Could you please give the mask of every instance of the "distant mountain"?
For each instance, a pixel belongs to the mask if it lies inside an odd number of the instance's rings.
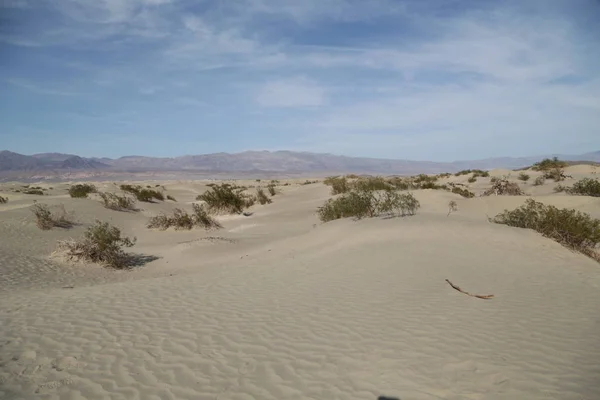
[[[463,169],[484,169],[503,168],[514,169],[528,166],[550,155],[532,157],[512,158],[508,157],[466,161],[444,162],[417,161],[351,157],[327,154],[285,151],[248,151],[240,153],[219,153],[199,155],[189,155],[171,158],[136,156],[127,156],[116,159],[104,158],[84,158],[76,155],[57,153],[46,153],[29,156],[3,150],[0,154],[0,171],[35,171],[41,173],[51,171],[58,173],[75,170],[86,171],[90,170],[116,172],[148,172],[167,171],[171,172],[244,173],[258,173],[262,172],[286,174],[363,173],[388,175],[403,174],[453,172]],[[562,159],[572,161],[591,161],[600,162],[600,151],[578,155],[556,155]]]

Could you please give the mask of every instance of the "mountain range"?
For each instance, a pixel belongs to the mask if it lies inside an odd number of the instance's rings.
[[[561,159],[569,161],[581,161],[600,162],[600,151],[577,155],[546,155],[526,157],[508,157],[448,162],[419,161],[354,157],[317,153],[285,151],[249,151],[238,153],[219,153],[196,155],[189,155],[171,158],[136,156],[127,156],[115,159],[107,158],[86,158],[71,154],[55,153],[48,153],[25,155],[5,150],[0,152],[0,173],[9,173],[14,177],[36,174],[59,175],[68,172],[80,171],[137,173],[142,172],[238,173],[246,175],[255,173],[296,174],[356,173],[394,175],[425,173],[454,172],[463,169],[483,169],[504,168],[513,169],[527,166],[547,157],[557,156]]]

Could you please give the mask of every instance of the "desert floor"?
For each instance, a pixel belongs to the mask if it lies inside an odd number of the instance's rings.
[[[433,190],[414,191],[422,206],[416,216],[320,222],[314,211],[332,196],[322,183],[301,185],[302,180],[290,180],[268,206],[253,205],[251,216],[220,216],[221,230],[162,231],[146,229],[147,217],[178,207],[190,210],[196,196],[207,189],[206,182],[162,181],[141,183],[163,185],[179,202],[139,203],[143,211],[126,213],[104,209],[96,197],[72,200],[65,191],[68,183],[38,185],[49,189],[43,197],[13,192],[19,183],[0,184],[0,194],[9,198],[8,204],[0,204],[0,399],[194,399],[263,399],[377,399],[379,395],[405,400],[432,399],[578,399],[600,399],[600,264],[532,231],[488,223],[487,217],[523,204],[524,196],[495,196],[466,199],[452,193]],[[111,222],[139,241],[129,250],[145,257],[148,262],[129,271],[117,271],[90,264],[72,264],[50,256],[58,239],[80,236],[95,219]],[[535,171],[530,181],[520,186],[537,200],[562,207],[576,208],[600,219],[600,198],[553,193],[554,182],[534,187]],[[74,211],[80,224],[72,229],[39,230],[29,209],[34,199]],[[490,301],[467,296],[449,287],[446,278],[467,291],[496,296]],[[566,171],[575,178],[595,175],[590,166],[573,166]],[[481,178],[469,187],[478,194],[490,185],[488,178]],[[113,182],[101,182],[99,190],[117,190]],[[448,216],[448,201],[455,200],[459,210]],[[503,176],[514,171],[491,171],[491,176]],[[466,184],[468,175],[448,179]]]

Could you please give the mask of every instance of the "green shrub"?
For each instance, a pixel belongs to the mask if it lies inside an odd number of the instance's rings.
[[[87,198],[90,193],[95,193],[97,190],[95,186],[91,184],[77,184],[72,186],[68,189],[68,190],[70,197],[75,198]]]
[[[478,177],[489,177],[489,172],[478,169],[470,169],[468,170],[462,170],[456,173],[455,172],[455,176],[467,175],[473,173],[473,177],[477,178]]]
[[[449,178],[452,174],[447,172],[445,173],[441,173],[436,176],[439,178]]]
[[[522,172],[518,175],[518,179],[525,182],[529,180],[531,176],[523,172]]]
[[[437,181],[437,176],[429,176],[425,174],[418,174],[413,180],[413,182],[417,184],[426,183],[432,183]]]
[[[268,204],[272,203],[272,201],[265,193],[263,189],[259,187],[258,189],[257,187],[256,195],[257,201],[262,205]]]
[[[329,177],[324,180],[325,184],[332,187],[331,194],[335,195],[348,192],[350,190],[350,186],[347,179],[344,177]]]
[[[213,185],[209,190],[202,194],[197,196],[196,200],[204,201],[207,205],[210,212],[216,212],[241,213],[244,208],[250,207],[253,203],[251,196],[244,195],[242,188],[235,188],[228,184],[223,184],[221,185]]]
[[[413,215],[420,206],[418,200],[410,193],[402,194],[394,190],[376,191],[357,191],[353,190],[335,199],[330,199],[322,206],[318,208],[317,213],[321,221],[325,222],[342,218],[353,217],[356,219],[361,219],[367,217],[374,217],[382,214]]]
[[[135,193],[137,200],[144,202],[151,202],[155,199],[157,200],[164,201],[164,197],[163,193],[150,189],[141,189],[141,190]]]
[[[467,189],[462,188],[455,186],[454,186],[451,191],[453,193],[461,195],[463,197],[468,198],[472,198],[476,195],[472,192],[471,192]]]
[[[415,189],[418,187],[410,180],[398,177],[395,177],[388,179],[388,183],[392,186],[398,190],[404,190]]]
[[[511,211],[506,210],[489,221],[496,223],[516,227],[532,229],[560,243],[565,246],[581,252],[600,261],[596,247],[600,242],[600,220],[592,218],[587,214],[571,209],[559,209],[553,206],[537,202],[532,199],[527,199],[524,205]]]
[[[546,158],[539,162],[534,164],[531,169],[535,171],[548,171],[554,169],[562,169],[568,166],[567,162],[559,160],[556,156],[551,159]]]
[[[545,179],[544,176],[538,176],[534,181],[533,185],[536,186],[540,186],[544,184],[545,183]]]
[[[126,196],[121,196],[116,194],[105,192],[98,193],[102,200],[104,207],[108,209],[119,211],[136,211],[135,205],[135,201],[133,198]]]
[[[26,194],[35,195],[44,195],[44,192],[40,189],[30,189],[22,191],[22,193]]]
[[[469,177],[468,181],[469,183],[473,183],[477,181],[477,178],[474,176],[470,177]]]
[[[41,203],[36,203],[30,208],[36,219],[36,223],[39,228],[43,230],[49,230],[55,227],[66,228],[71,228],[74,224],[74,217],[73,213],[67,213],[63,205],[58,206],[55,212],[51,211],[48,205]]]
[[[350,185],[350,189],[355,189],[361,191],[365,191],[388,190],[393,187],[382,177],[373,177],[359,178]]]
[[[4,204],[8,202],[8,198],[7,198],[0,196],[0,204]]]
[[[97,220],[94,225],[90,226],[84,234],[83,238],[79,240],[75,240],[59,241],[58,246],[59,251],[63,252],[69,259],[84,260],[103,264],[115,268],[123,268],[127,267],[131,259],[123,250],[124,247],[131,247],[135,244],[136,238],[121,237],[121,232],[118,228]]]
[[[570,194],[585,195],[585,196],[600,197],[600,181],[597,179],[585,178],[576,182],[573,186],[569,188],[565,188],[565,191]]]

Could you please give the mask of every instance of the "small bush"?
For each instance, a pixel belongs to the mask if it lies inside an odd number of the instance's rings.
[[[265,193],[263,189],[259,187],[256,192],[256,198],[258,202],[262,205],[268,204],[272,203],[272,201]]]
[[[473,183],[477,181],[477,178],[474,176],[473,176],[469,178],[468,181],[469,183]]]
[[[58,206],[55,212],[51,211],[48,205],[41,203],[36,203],[30,208],[36,219],[36,223],[39,228],[43,230],[49,230],[55,227],[66,228],[71,228],[74,224],[74,217],[73,213],[67,213],[63,205]]]
[[[44,192],[40,189],[30,189],[22,191],[22,193],[32,195],[44,195]]]
[[[347,179],[344,177],[331,177],[324,180],[325,184],[332,187],[331,194],[334,195],[346,193],[351,189]]]
[[[456,202],[457,201],[451,200],[448,204],[448,211],[449,209],[447,216],[448,216],[453,212],[459,211],[458,210],[458,206]]]
[[[382,177],[368,177],[366,178],[360,178],[351,184],[349,188],[355,189],[361,191],[367,191],[388,190],[393,187]]]
[[[187,212],[178,208],[174,210],[172,216],[168,216],[164,214],[158,215],[160,216],[151,217],[147,225],[148,228],[157,228],[163,230],[173,227],[176,229],[185,229],[189,230],[196,226],[201,227],[207,230],[223,228],[222,226],[217,220],[210,216],[206,208],[197,204],[192,204],[193,212],[190,216]]]
[[[567,162],[559,160],[556,156],[551,159],[546,158],[539,162],[534,164],[531,169],[535,171],[548,171],[554,169],[562,169],[568,166]]]
[[[472,192],[471,192],[467,189],[461,188],[456,186],[452,188],[451,192],[457,194],[458,194],[465,198],[472,198],[476,195]]]
[[[569,176],[565,175],[564,170],[565,169],[559,168],[552,168],[552,169],[545,171],[543,177],[546,179],[552,179],[556,182],[562,181],[566,179],[566,178],[571,176]]]
[[[544,176],[538,176],[534,181],[533,185],[536,186],[540,186],[544,184],[545,183],[545,179]]]
[[[511,182],[505,179],[500,179],[493,184],[491,188],[485,191],[482,195],[485,196],[489,196],[493,194],[496,195],[522,195],[524,194],[517,183]]]
[[[228,184],[223,184],[221,185],[213,185],[209,190],[202,194],[197,196],[196,200],[201,200],[206,203],[210,212],[216,212],[241,213],[244,208],[250,207],[253,203],[250,196],[245,195],[242,193],[244,189],[240,188],[235,188]]]
[[[494,177],[496,176],[490,178],[490,182],[493,183],[497,182],[500,178],[498,177]]]
[[[172,201],[177,202],[177,201],[173,196],[169,195],[166,196],[167,200],[171,200]]]
[[[417,188],[415,184],[412,181],[398,177],[394,177],[390,179],[388,179],[388,183],[392,186],[398,190],[404,190],[415,189]]]
[[[506,210],[489,221],[496,223],[516,227],[532,229],[540,233],[544,236],[552,239],[567,247],[581,252],[599,261],[600,257],[595,247],[600,243],[600,220],[592,218],[587,214],[571,209],[561,209],[528,199],[523,206],[511,211]]]
[[[600,181],[597,179],[585,178],[576,182],[572,187],[568,188],[560,187],[570,194],[582,195],[596,197],[600,197]]]
[[[0,204],[4,204],[8,202],[8,198],[7,198],[0,196]]]
[[[123,268],[127,266],[130,258],[123,250],[124,247],[131,247],[136,243],[136,238],[131,239],[126,237],[121,237],[121,232],[118,228],[97,220],[94,225],[90,226],[84,234],[83,238],[79,240],[75,240],[59,241],[58,246],[59,251],[63,252],[69,259],[84,260],[103,264],[115,268]]]
[[[490,172],[477,169],[473,170],[469,169],[470,170],[463,170],[456,173],[455,172],[455,176],[467,175],[471,173],[473,173],[474,178],[481,177],[488,177]]]
[[[415,214],[420,205],[418,201],[411,193],[402,194],[393,190],[388,190],[380,192],[368,191],[355,191],[353,190],[335,199],[330,199],[322,206],[318,208],[317,213],[321,221],[326,222],[337,219],[351,217],[358,219],[377,216],[383,214],[395,214],[403,216]]]
[[[271,196],[275,196],[276,194],[276,190],[274,185],[271,184],[267,186],[268,191]]]
[[[439,178],[448,178],[453,174],[449,173],[441,173],[436,176]]]
[[[304,182],[300,184],[303,185],[308,185],[318,183],[318,180],[310,181],[311,180],[307,180]]]
[[[99,195],[101,197],[104,207],[108,209],[119,211],[136,211],[135,205],[135,201],[133,198],[126,196],[121,196],[116,194],[105,192],[107,193],[100,192]]]
[[[157,200],[164,201],[164,197],[163,193],[150,189],[141,189],[141,190],[135,193],[134,193],[137,199],[138,200],[144,202],[152,202],[154,198],[155,199]]]
[[[78,184],[71,186],[68,191],[71,198],[87,198],[90,193],[95,193],[97,190],[95,186],[91,184]]]
[[[417,184],[426,183],[432,183],[437,181],[438,180],[437,176],[429,176],[425,174],[420,174],[414,178],[413,181],[413,182]]]
[[[522,172],[518,175],[518,179],[525,182],[529,180],[531,176],[523,172]]]

